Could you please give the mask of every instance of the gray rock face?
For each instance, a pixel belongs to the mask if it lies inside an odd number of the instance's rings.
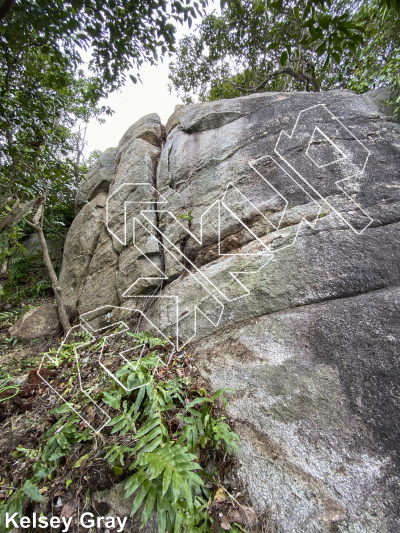
[[[125,483],[122,482],[115,485],[110,489],[100,491],[94,494],[94,499],[103,514],[107,513],[111,516],[127,517],[129,520],[125,526],[125,530],[138,531],[140,530],[143,533],[157,533],[158,531],[157,515],[153,512],[150,516],[145,526],[141,529],[141,517],[144,505],[141,506],[136,514],[130,519],[131,512],[136,495],[136,493],[125,499],[125,491],[124,487]]]
[[[395,100],[399,95],[398,91],[394,92],[393,91],[389,91],[387,87],[382,87],[368,91],[364,95],[364,97],[369,98],[377,105],[379,111],[385,115],[392,116],[395,106],[392,102],[394,98]],[[396,122],[400,120],[398,116]]]
[[[115,169],[116,148],[109,148],[99,157],[95,164],[90,170],[80,185],[75,200],[77,209],[81,209],[86,202],[90,202],[97,194],[108,191],[110,184],[114,177]]]
[[[84,312],[107,305],[144,309],[149,320],[164,334],[174,335],[178,324],[179,344],[192,353],[199,371],[213,389],[230,386],[237,392],[229,394],[228,413],[241,439],[240,471],[258,511],[271,511],[270,530],[284,533],[307,532],[389,533],[399,530],[399,406],[400,208],[400,126],[381,113],[372,99],[342,90],[323,93],[269,93],[178,108],[167,126],[168,138],[156,115],[147,115],[130,128],[116,151],[116,169],[108,190],[92,197],[75,219],[67,238],[60,280],[70,306]]]
[[[52,336],[60,330],[60,325],[56,305],[44,304],[28,312],[13,325],[9,330],[10,336],[15,337],[21,342],[26,343],[34,339]]]

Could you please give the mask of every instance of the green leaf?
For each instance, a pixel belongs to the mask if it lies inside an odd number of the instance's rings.
[[[153,509],[154,505],[157,495],[157,491],[155,487],[151,486],[147,494],[145,505],[142,515],[141,526],[143,527],[146,523]]]
[[[34,466],[34,472],[32,480],[33,479],[42,479],[50,475],[55,469],[54,467],[46,467],[41,461],[37,461]]]
[[[347,26],[339,25],[338,28],[341,32],[348,36],[352,35],[351,34],[347,28],[345,27]]]
[[[47,459],[51,462],[54,462],[61,458],[65,456],[65,453],[61,452],[55,452]]]
[[[89,454],[85,454],[77,460],[72,468],[79,468],[82,464],[85,459],[89,457]]]
[[[63,404],[49,411],[50,414],[60,414],[68,412],[73,409],[71,407],[68,403],[63,403]]]
[[[347,45],[351,51],[355,54],[357,49],[356,45],[353,43],[348,43]]]
[[[172,481],[172,485],[174,502],[176,502],[179,496],[182,483],[182,479],[176,471],[173,472]]]
[[[66,482],[66,488],[67,490],[69,486],[72,482],[72,479],[67,479]]]
[[[157,507],[158,523],[159,533],[165,533],[166,529],[167,511],[166,507],[162,499],[161,500],[160,497],[157,500]],[[171,515],[171,512],[168,513]],[[168,510],[171,511],[171,509]]]
[[[302,20],[306,20],[306,19],[309,14],[311,10],[312,4],[312,0],[308,0],[308,1],[304,10]]]
[[[309,42],[310,44],[318,40],[323,38],[323,32],[321,31],[317,31],[320,29],[317,29],[313,35]]]
[[[115,409],[120,409],[120,405],[122,394],[118,393],[111,394],[107,392],[103,392],[103,399],[102,397],[103,402],[112,407]]]
[[[141,505],[152,485],[151,484],[147,478],[146,477],[143,481],[142,485],[141,485],[133,503],[132,509],[131,512],[131,516],[133,516],[137,511]]]
[[[221,397],[228,391],[235,393],[235,389],[229,388],[219,388],[211,397],[211,401],[213,401],[213,402],[220,397]]]
[[[123,469],[122,467],[114,466],[114,472],[117,477],[121,476],[123,473]]]
[[[319,17],[318,21],[319,27],[320,25],[323,29],[328,30],[331,21],[329,16],[327,15],[323,15]]]
[[[169,488],[171,482],[173,470],[172,469],[169,465],[165,468],[163,480],[162,496],[164,496],[167,492]]]
[[[141,387],[139,390],[138,395],[135,402],[134,407],[134,413],[136,414],[138,411],[142,402],[146,391],[145,392],[145,387]]]
[[[304,23],[303,24],[304,27],[309,27],[311,32],[311,29],[314,26],[315,22],[314,18],[312,18],[308,20]]]
[[[341,58],[340,54],[336,52],[332,52],[331,54],[336,64],[340,64],[340,60]]]
[[[43,502],[44,500],[43,496],[40,493],[38,487],[31,482],[31,481],[27,480],[22,487],[23,492],[29,497],[35,501],[39,502]]]
[[[129,478],[125,486],[125,490],[126,492],[125,496],[126,498],[132,495],[142,484],[146,478],[146,474],[144,473],[145,472],[139,471]]]

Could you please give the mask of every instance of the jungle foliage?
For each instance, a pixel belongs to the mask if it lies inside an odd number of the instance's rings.
[[[99,99],[125,83],[127,69],[138,69],[143,62],[155,63],[161,56],[174,51],[176,23],[191,22],[201,8],[199,3],[157,0],[149,3],[135,0],[79,1],[56,2],[19,0],[0,24],[0,160],[1,184],[0,197],[16,195],[32,198],[47,190],[47,205],[51,204],[50,192],[54,192],[54,200],[62,194],[61,201],[70,200],[72,178],[76,172],[76,127],[79,122],[86,122],[92,117],[111,112],[107,107],[97,107]],[[83,63],[82,54],[88,57],[90,49],[90,59],[87,66],[90,76],[80,69]],[[138,77],[131,75],[132,81],[136,82]]]

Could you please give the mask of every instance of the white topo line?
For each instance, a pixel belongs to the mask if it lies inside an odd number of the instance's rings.
[[[110,234],[123,246],[127,246],[127,210],[130,203],[138,211],[133,216],[133,246],[152,266],[160,277],[138,277],[125,291],[122,296],[136,298],[170,299],[174,302],[175,324],[175,342],[156,326],[141,309],[104,305],[80,316],[82,324],[70,329],[54,358],[46,354],[39,365],[38,374],[59,398],[98,434],[108,423],[111,416],[84,390],[81,379],[79,355],[77,351],[96,341],[94,334],[119,326],[124,329],[104,337],[97,364],[127,392],[149,385],[154,380],[129,389],[102,362],[104,348],[108,338],[128,330],[128,326],[122,320],[97,329],[92,327],[90,317],[109,310],[109,317],[114,309],[139,313],[162,339],[166,340],[171,347],[170,357],[197,335],[197,313],[201,313],[213,327],[219,326],[224,310],[224,301],[231,302],[249,295],[250,291],[236,276],[242,274],[257,274],[273,259],[276,252],[271,245],[266,245],[233,211],[228,205],[227,196],[229,189],[233,189],[238,196],[243,199],[260,218],[264,218],[276,231],[281,229],[290,202],[279,188],[268,180],[257,167],[262,160],[270,160],[285,178],[295,183],[315,207],[315,215],[312,221],[302,218],[290,244],[279,247],[279,251],[295,244],[301,228],[305,225],[315,227],[321,212],[321,205],[317,199],[321,200],[357,234],[362,234],[373,220],[368,214],[342,187],[343,183],[353,177],[359,178],[364,173],[370,152],[340,120],[323,104],[318,104],[299,112],[294,126],[290,134],[283,130],[279,135],[274,150],[274,156],[267,155],[248,162],[250,167],[284,203],[284,208],[277,223],[273,223],[232,183],[228,184],[222,199],[217,200],[201,214],[198,236],[180,222],[174,213],[166,209],[158,210],[158,204],[167,204],[167,200],[149,183],[123,183],[106,200],[106,227]],[[179,345],[179,324],[180,300],[179,289],[175,295],[130,295],[129,291],[140,281],[156,280],[165,281],[168,277],[141,248],[136,238],[136,230],[138,226],[158,241],[158,246],[176,262],[209,296],[219,310],[216,320],[205,313],[194,303],[194,333],[183,345]],[[207,216],[209,224],[212,208],[218,211],[214,220],[218,241],[218,255],[242,255],[265,257],[260,267],[251,271],[229,272],[232,281],[243,288],[245,294],[232,298],[187,257],[171,238],[164,234],[159,239],[160,229],[153,218],[155,214],[168,215],[176,226],[183,230],[199,245],[203,244],[203,222]],[[349,175],[335,182],[336,186],[353,206],[359,210],[368,222],[360,231],[322,195],[284,153],[281,148],[287,142],[294,141],[298,131],[302,140],[306,134],[309,138],[305,156],[317,169],[325,169],[338,162]],[[79,328],[90,336],[90,340],[74,347],[74,356],[78,371],[80,391],[96,406],[106,421],[98,428],[94,428],[51,384],[41,372],[45,361],[59,366],[59,354],[70,335]],[[244,254],[221,253],[221,206],[261,247],[261,252]],[[317,134],[339,155],[331,161],[320,162],[310,152],[313,143],[322,143],[314,140]],[[352,141],[351,147],[357,146],[356,162],[349,158],[348,150],[336,144],[326,130],[330,127],[345,133]],[[144,345],[126,350],[117,355],[136,372],[143,353]],[[142,349],[134,365],[127,355],[138,348]],[[114,226],[110,225],[110,211],[124,219],[112,219]],[[313,124],[313,112],[321,109],[321,114],[316,117],[318,125]],[[141,198],[128,199],[133,192]],[[153,233],[140,221],[139,217],[152,229]],[[159,358],[156,366],[166,364]],[[307,113],[311,119],[311,123],[307,124]],[[117,232],[123,225],[123,235]],[[120,204],[120,195],[126,199]],[[154,210],[149,209],[150,205],[154,205]],[[323,118],[328,119],[321,124]]]

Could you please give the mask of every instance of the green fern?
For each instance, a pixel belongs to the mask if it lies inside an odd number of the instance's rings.
[[[134,405],[128,408],[128,404],[125,400],[123,403],[123,411],[121,415],[119,415],[111,420],[108,425],[111,426],[115,426],[111,433],[112,434],[118,433],[121,435],[125,435],[129,431],[134,434],[136,431],[135,422],[138,416],[139,415],[133,416],[134,410]],[[110,402],[107,402],[103,396],[103,400],[110,405]]]
[[[136,333],[126,332],[129,336],[133,337],[135,344],[142,345],[144,344],[149,346],[151,349],[157,346],[166,346],[169,342],[165,339],[161,339],[154,337],[148,332],[142,332]]]
[[[139,388],[133,401],[123,400],[123,413],[110,420],[109,425],[114,427],[112,433],[124,434],[131,428],[140,426],[134,436],[137,445],[132,449],[118,445],[109,449],[106,457],[113,466],[117,460],[122,462],[126,453],[136,458],[129,468],[134,472],[125,485],[126,497],[135,494],[132,510],[132,516],[144,505],[141,520],[143,526],[153,510],[157,511],[159,532],[182,532],[211,531],[212,518],[208,515],[209,495],[199,474],[201,469],[193,453],[200,444],[203,448],[209,444],[217,448],[223,444],[229,453],[238,449],[238,438],[230,429],[224,417],[214,418],[213,407],[218,398],[223,398],[223,407],[227,406],[224,395],[228,389],[221,389],[212,396],[196,398],[187,405],[187,385],[182,378],[153,383],[151,374],[159,360],[155,351],[137,362],[134,372],[131,365],[124,365],[115,375],[126,384],[148,384]],[[104,396],[104,401],[114,408],[119,408],[126,391],[121,388]],[[176,416],[183,426],[171,435],[167,421]]]
[[[162,358],[155,350],[139,360],[134,360],[120,368],[115,375],[122,386],[114,385],[102,393],[101,401],[120,412],[108,424],[112,429],[111,433],[117,436],[113,445],[106,447],[105,458],[114,469],[117,476],[130,473],[125,485],[126,497],[133,495],[132,515],[142,509],[141,520],[142,526],[147,522],[152,512],[157,512],[159,533],[211,533],[214,529],[212,516],[208,513],[212,496],[201,478],[205,475],[198,463],[196,451],[199,446],[216,450],[221,447],[229,453],[238,449],[238,437],[232,431],[223,416],[215,416],[215,402],[222,398],[222,408],[227,407],[224,395],[229,389],[221,389],[209,398],[205,389],[190,390],[190,378],[177,377],[161,381],[153,378]],[[50,412],[62,416],[44,435],[44,448],[36,451],[20,448],[16,451],[18,458],[24,454],[36,460],[30,479],[31,486],[22,484],[6,502],[0,502],[3,517],[5,509],[20,513],[27,495],[34,500],[37,495],[39,482],[57,469],[62,458],[71,454],[75,450],[74,445],[92,438],[89,428],[79,431],[79,417],[71,413],[67,405],[61,405]],[[64,345],[59,354],[61,364],[73,357],[75,347],[81,342]],[[152,350],[160,341],[146,335],[146,345]],[[136,347],[145,340],[144,335],[134,336],[133,343]],[[176,358],[169,368],[179,363],[180,359]],[[232,524],[232,531],[240,531]],[[88,455],[81,455],[77,462]],[[194,394],[202,395],[193,399]]]
[[[87,428],[81,434],[77,430],[78,417],[74,416],[70,417],[67,421],[67,414],[55,424],[45,433],[44,438],[50,437],[43,450],[41,458],[45,464],[55,468],[61,458],[71,453],[71,446],[75,443],[91,439],[92,438]]]
[[[159,532],[164,533],[166,528],[173,525],[176,518],[177,511],[181,509],[179,502],[183,499],[188,503],[188,511],[193,511],[193,487],[203,485],[203,480],[193,471],[202,468],[195,462],[196,456],[187,452],[183,447],[169,442],[151,452],[141,452],[133,466],[137,471],[126,483],[126,498],[137,491],[131,514],[135,514],[145,499],[145,504],[142,516],[142,526],[146,523],[155,506],[157,510]]]
[[[104,457],[113,466],[124,466],[124,458],[125,454],[133,452],[133,448],[121,445],[117,443],[112,446],[104,448],[107,450],[109,450]]]
[[[195,451],[199,442],[203,449],[211,440],[217,448],[223,443],[230,454],[234,451],[239,451],[238,443],[239,437],[231,431],[229,425],[224,422],[225,417],[221,417],[214,419],[212,415],[212,410],[214,402],[225,394],[225,392],[233,389],[224,388],[217,390],[211,398],[204,397],[193,400],[185,409],[192,416],[185,416],[182,414],[178,414],[178,418],[185,424],[183,431],[178,441],[183,444],[186,440],[188,450]],[[201,412],[197,410],[196,406],[202,406]],[[226,401],[223,397],[224,405],[224,409],[226,406]]]

